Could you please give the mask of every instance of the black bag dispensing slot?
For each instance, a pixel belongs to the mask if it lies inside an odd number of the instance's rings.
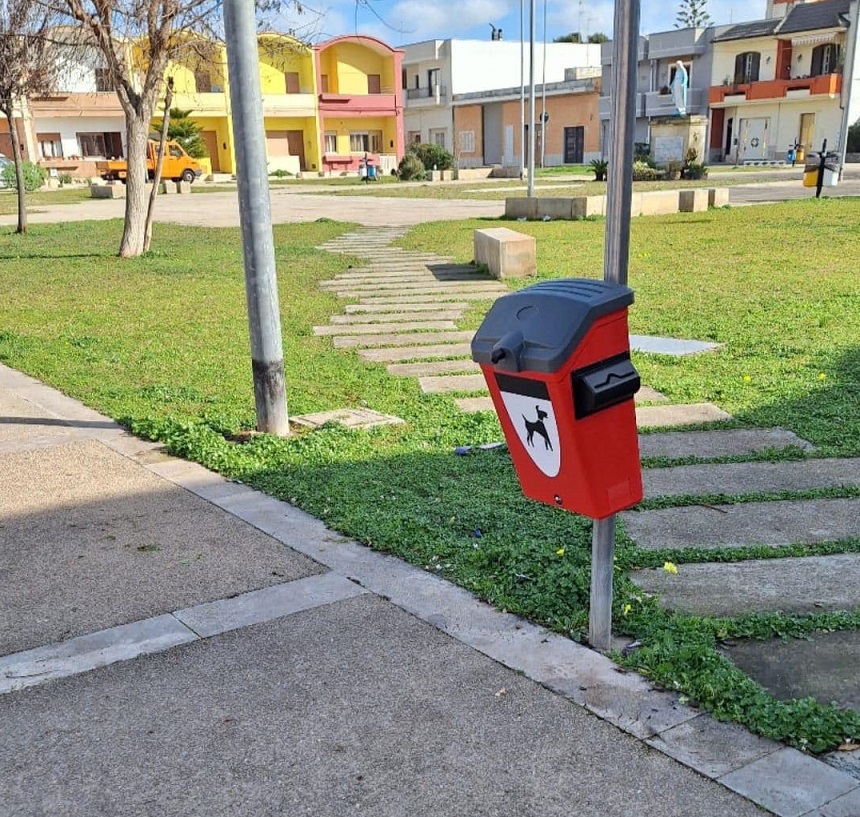
[[[633,397],[640,387],[640,376],[633,366],[629,354],[625,353],[573,372],[572,376],[574,395],[575,417],[581,419],[622,402]]]

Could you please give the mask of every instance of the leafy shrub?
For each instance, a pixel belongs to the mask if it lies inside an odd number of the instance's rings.
[[[168,139],[174,140],[179,143],[192,158],[200,159],[208,156],[208,150],[202,135],[202,126],[189,117],[192,111],[174,108],[170,109],[170,121],[168,127]]]
[[[279,169],[272,171],[269,175],[276,178],[284,178],[291,177],[294,175],[290,171],[283,169]]]
[[[847,142],[847,152],[854,153],[860,153],[860,120],[859,120],[849,127]]]
[[[411,180],[418,181],[426,179],[425,167],[423,163],[414,152],[407,152],[399,164],[398,169],[398,175],[401,180],[406,181]]]
[[[706,179],[708,176],[708,167],[703,163],[690,162],[684,169],[684,178],[693,180],[698,179]]]
[[[63,172],[58,175],[58,180],[61,186],[65,186],[73,184],[73,178],[71,174],[67,172]]]
[[[650,166],[646,161],[638,160],[633,162],[633,181],[653,181],[663,179],[663,171]]]
[[[453,167],[453,155],[439,145],[429,143],[413,144],[409,146],[408,151],[420,160],[425,170],[434,168],[438,170],[447,170]]]
[[[608,161],[601,159],[595,159],[590,162],[589,165],[595,176],[595,181],[605,181],[607,176],[608,166]]]
[[[25,191],[32,192],[41,188],[47,176],[46,171],[40,166],[31,162],[23,161],[22,167],[24,186]],[[17,179],[14,163],[10,163],[3,168],[3,180],[8,188],[17,189]]]

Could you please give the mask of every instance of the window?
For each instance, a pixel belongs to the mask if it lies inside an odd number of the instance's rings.
[[[96,92],[110,92],[115,90],[109,68],[95,68],[94,71],[95,75],[96,87]]]
[[[194,73],[196,90],[199,93],[209,93],[213,92],[212,89],[211,77],[209,73],[205,71],[198,71]]]
[[[325,132],[325,141],[324,152],[333,154],[337,152],[337,136],[336,132]]]
[[[367,78],[368,82],[368,94],[381,94],[381,75],[369,74]]]
[[[464,153],[474,153],[475,149],[475,135],[474,131],[463,131],[459,133],[460,143],[460,151]]]
[[[184,154],[178,145],[169,145],[168,148],[169,155],[174,158],[182,158]]]
[[[369,132],[350,132],[350,151],[353,153],[363,153],[367,152],[378,153],[382,150],[382,131],[371,131]]]
[[[327,93],[329,89],[328,74],[321,74],[321,80],[320,84],[322,89],[320,89],[322,93]]]
[[[735,60],[735,75],[734,80],[735,84],[744,84],[759,81],[760,56],[760,52],[745,52],[738,55]]]
[[[409,131],[407,134],[407,142],[412,143],[421,144],[421,135],[420,131]]]
[[[85,158],[96,157],[119,157],[123,156],[121,136],[120,132],[107,132],[103,133],[80,133],[76,134],[77,139],[80,146],[80,155]]]
[[[684,62],[683,64],[688,76],[688,87],[692,85],[692,62]],[[669,84],[671,87],[677,72],[677,67],[675,63],[670,66],[669,77]]]
[[[401,82],[401,87],[404,89],[408,88],[407,71],[406,68],[402,69]]]
[[[63,154],[61,138],[59,133],[48,133],[44,134],[37,134],[37,141],[39,145],[40,156],[44,159],[62,158]]]
[[[836,72],[839,58],[839,47],[835,44],[830,43],[817,46],[813,49],[811,61],[810,76],[816,76],[828,74]]]
[[[428,70],[428,87],[432,90],[436,88],[439,84],[440,76],[440,68],[435,68]]]
[[[445,147],[445,130],[435,130],[431,132],[432,142],[436,145],[443,148]]]
[[[300,87],[299,72],[289,72],[285,74],[286,80],[286,94],[296,94],[300,93]]]

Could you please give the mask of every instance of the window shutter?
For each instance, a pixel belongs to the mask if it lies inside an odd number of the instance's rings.
[[[750,65],[751,63],[750,74],[748,81],[752,82],[756,82],[759,80],[760,62],[761,54],[758,52],[753,52],[751,55]]]
[[[823,45],[819,45],[814,48],[812,52],[812,57],[810,71],[810,76],[819,76],[822,72],[823,55],[824,49],[829,46]]]

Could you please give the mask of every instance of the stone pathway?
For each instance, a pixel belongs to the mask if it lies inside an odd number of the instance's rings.
[[[463,412],[494,411],[480,367],[471,360],[470,343],[474,332],[457,330],[457,321],[478,301],[490,302],[509,291],[503,284],[470,265],[454,264],[450,258],[391,247],[391,242],[405,233],[404,227],[381,229],[361,229],[342,235],[320,246],[323,250],[357,256],[367,261],[360,268],[352,268],[321,284],[322,288],[341,297],[358,298],[358,303],[345,306],[344,314],[332,315],[329,325],[313,327],[316,335],[332,337],[334,348],[359,350],[360,356],[367,361],[387,364],[387,371],[394,376],[417,378],[422,393],[464,395],[454,399]],[[636,409],[640,427],[679,426],[729,419],[729,415],[710,403],[683,405],[641,405]],[[716,344],[638,336],[630,337],[634,348],[671,354],[686,354],[712,350]],[[644,388],[636,395],[637,404],[665,404],[665,397],[652,389]]]
[[[860,607],[860,554],[849,552],[860,536],[860,497],[860,459],[806,459],[708,464],[709,459],[752,456],[765,451],[815,454],[811,445],[790,432],[779,428],[650,433],[639,435],[642,458],[683,459],[696,456],[704,464],[644,469],[645,500],[661,499],[660,509],[634,509],[621,514],[624,529],[640,549],[679,551],[677,575],[660,569],[635,571],[631,579],[648,592],[658,593],[665,606],[696,615],[732,616],[757,612],[811,613],[826,610],[854,610]],[[356,231],[322,245],[322,249],[363,257],[367,263],[321,285],[330,292],[359,299],[315,333],[330,336],[337,348],[356,348],[365,360],[386,363],[390,375],[417,378],[424,394],[452,393],[463,411],[493,410],[479,367],[470,360],[470,332],[456,329],[458,319],[477,301],[492,301],[508,289],[469,265],[455,265],[447,258],[393,248],[388,244],[404,232],[400,229]],[[751,642],[736,650],[739,663],[777,697],[808,695],[850,706],[858,701],[855,658],[860,652],[860,635],[850,631],[837,638],[823,634],[785,648],[775,643]],[[661,394],[645,387],[636,398],[639,428],[680,426],[725,419],[730,416],[712,404],[670,405]],[[741,548],[754,545],[773,548],[822,542],[845,543],[846,553],[800,557],[701,562],[701,554],[684,563],[684,549]],[[642,350],[655,351],[654,338],[633,338]],[[688,344],[678,344],[675,353],[697,351]],[[828,682],[821,681],[821,664],[828,666]],[[860,763],[851,772],[860,779]]]

